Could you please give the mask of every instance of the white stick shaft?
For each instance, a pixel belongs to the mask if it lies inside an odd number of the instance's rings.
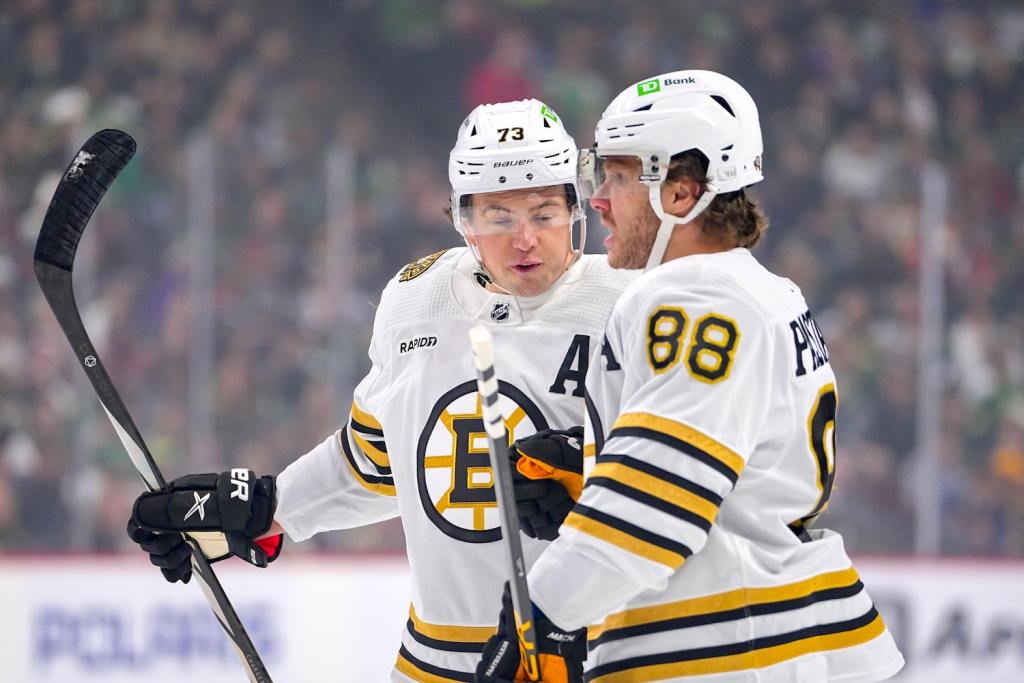
[[[526,571],[521,542],[510,464],[507,454],[508,440],[504,419],[498,407],[499,385],[494,368],[492,336],[485,327],[478,325],[471,329],[469,334],[477,375],[478,390],[481,398],[481,410],[485,429],[488,435],[489,452],[502,532],[502,544],[505,549],[509,568],[511,594],[521,651],[525,656],[523,664],[530,680],[540,680],[540,673],[537,656],[536,634],[526,578]]]

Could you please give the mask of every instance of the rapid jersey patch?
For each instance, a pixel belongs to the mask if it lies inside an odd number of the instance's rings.
[[[437,401],[419,438],[417,450],[417,482],[421,503],[428,518],[445,534],[460,541],[474,543],[485,543],[499,540],[501,532],[488,451],[487,435],[484,427],[476,381],[470,380],[451,389]],[[508,443],[549,427],[541,411],[531,399],[513,385],[499,380],[498,408],[504,416]]]
[[[398,351],[399,355],[405,355],[419,349],[426,349],[438,346],[438,337],[431,335],[412,338],[398,342]]]
[[[405,266],[400,273],[398,278],[400,282],[406,282],[419,276],[433,265],[447,250],[441,250],[419,259]]]

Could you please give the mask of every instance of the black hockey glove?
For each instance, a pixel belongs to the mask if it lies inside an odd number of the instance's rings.
[[[140,527],[132,517],[128,523],[127,531],[130,538],[149,554],[151,562],[159,568],[166,580],[172,583],[178,581],[188,584],[192,574],[190,548],[181,533],[161,533],[146,530]]]
[[[238,468],[219,474],[189,475],[173,480],[166,489],[142,494],[135,502],[128,528],[129,536],[151,554],[151,561],[160,568],[169,581],[181,580],[187,582],[189,576],[187,548],[179,534],[183,532],[195,541],[208,559],[213,562],[235,555],[257,566],[264,567],[278,556],[283,545],[281,535],[255,541],[270,529],[276,504],[274,478],[270,476],[257,477],[251,470]]]
[[[546,683],[583,683],[583,663],[587,658],[586,629],[582,628],[575,631],[564,631],[556,626],[534,607],[535,628],[541,678]],[[502,598],[502,610],[496,634],[489,639],[485,645],[481,660],[476,667],[475,683],[510,683],[529,680],[521,664],[522,660],[511,599],[510,585],[506,582]]]
[[[515,473],[513,479],[521,528],[529,537],[553,541],[558,535],[558,529],[582,492],[583,480],[582,427],[574,427],[568,430],[545,430],[516,441],[508,450]]]

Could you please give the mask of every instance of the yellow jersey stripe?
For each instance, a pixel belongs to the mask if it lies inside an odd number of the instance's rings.
[[[649,474],[616,462],[599,462],[590,473],[589,477],[607,477],[626,484],[635,489],[649,494],[695,514],[712,524],[717,514],[718,506],[711,502],[691,492]]]
[[[382,427],[379,421],[373,416],[359,407],[355,401],[353,401],[351,409],[352,417],[361,424],[375,429],[382,430]]]
[[[697,615],[710,615],[755,605],[797,599],[824,590],[849,586],[857,582],[859,578],[855,570],[851,567],[843,570],[821,574],[802,581],[773,587],[753,588],[743,588],[721,593],[669,603],[633,609],[611,615],[600,624],[588,627],[588,640],[595,640],[608,631]]]
[[[345,434],[347,430],[343,430],[337,434],[341,445],[345,461],[352,472],[356,481],[364,488],[369,491],[377,494],[395,497],[396,493],[392,477],[381,477],[363,474],[356,466]]]
[[[595,457],[597,452],[596,444],[592,443],[584,444],[583,451],[583,457]]]
[[[472,681],[472,678],[454,678],[430,672],[421,667],[424,663],[418,662],[419,666],[408,658],[411,657],[403,647],[398,656],[395,667],[399,672],[420,683],[460,683],[463,681]]]
[[[685,556],[681,553],[673,552],[653,543],[641,539],[604,523],[571,511],[563,524],[649,560],[668,566],[674,570],[679,568],[685,560]]]
[[[618,417],[613,426],[613,430],[637,427],[660,433],[691,445],[713,457],[731,470],[738,476],[743,469],[745,464],[744,460],[734,451],[701,431],[679,422],[647,413],[626,413]]]
[[[736,654],[640,666],[595,676],[590,679],[591,683],[642,683],[686,676],[708,675],[768,667],[807,654],[856,646],[870,641],[884,633],[885,627],[880,615],[873,611],[875,617],[868,623],[855,629],[812,636],[786,643],[761,648]]]
[[[352,429],[351,433],[356,443],[366,456],[378,466],[384,468],[390,468],[390,463],[388,454],[377,447],[371,442],[360,436],[358,432]]]
[[[417,616],[414,607],[410,605],[409,617],[416,631],[433,639],[466,643],[485,643],[496,631],[496,627],[480,627],[432,624],[423,621]]]

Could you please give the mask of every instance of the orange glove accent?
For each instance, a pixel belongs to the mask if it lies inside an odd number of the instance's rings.
[[[569,676],[565,658],[556,655],[542,653],[539,657],[539,664],[541,673],[541,677],[537,679],[543,683],[569,683]],[[515,678],[515,682],[524,682],[528,683],[532,681],[528,676],[521,662]]]
[[[583,478],[581,474],[556,468],[549,464],[518,451],[520,455],[516,463],[516,469],[524,476],[532,480],[551,479],[560,483],[564,486],[574,501],[579,499],[583,489]]]

